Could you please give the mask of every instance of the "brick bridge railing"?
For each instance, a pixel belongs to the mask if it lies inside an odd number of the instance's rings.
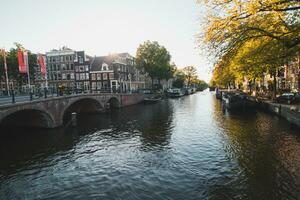
[[[70,113],[74,112],[78,113],[89,112],[102,112],[107,109],[112,108],[117,108],[131,105],[139,103],[143,100],[143,96],[139,94],[118,94],[112,93],[110,94],[80,94],[76,95],[66,96],[37,100],[0,106],[0,126],[12,126],[16,125],[25,126],[39,127],[52,128],[60,126],[70,119]]]

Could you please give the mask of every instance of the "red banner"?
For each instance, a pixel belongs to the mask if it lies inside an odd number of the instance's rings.
[[[41,74],[45,76],[46,74],[46,66],[45,57],[41,55],[39,55],[38,58],[38,63],[40,67],[41,73]]]
[[[20,50],[18,51],[18,55],[19,71],[21,73],[27,73],[27,59],[28,61],[27,57],[27,53]]]

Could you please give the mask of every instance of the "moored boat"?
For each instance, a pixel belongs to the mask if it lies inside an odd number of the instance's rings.
[[[225,108],[229,110],[243,110],[247,109],[252,108],[256,105],[255,104],[253,100],[250,99],[252,98],[243,93],[235,92],[222,92],[222,103]]]
[[[171,89],[170,88],[167,92],[167,96],[171,98],[176,98],[184,96],[184,93],[181,89],[175,88]]]
[[[162,100],[162,97],[160,96],[148,96],[150,97],[145,97],[143,101],[143,102],[148,104],[155,103],[156,103]]]
[[[146,103],[156,103],[160,101],[161,99],[162,101],[162,94],[154,90],[150,89],[144,89],[139,92],[142,93],[144,97],[144,98],[143,102]]]

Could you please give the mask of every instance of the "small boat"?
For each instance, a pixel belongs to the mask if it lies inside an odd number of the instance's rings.
[[[143,102],[149,104],[156,103],[162,100],[162,97],[157,95],[155,96],[156,95],[152,96],[144,97],[144,98]]]
[[[193,88],[186,88],[182,89],[184,90],[184,95],[189,95],[193,93]]]
[[[243,110],[251,108],[253,108],[255,105],[254,101],[249,98],[252,98],[243,93],[227,92],[222,92],[222,103],[224,107],[225,108],[229,110]]]
[[[167,92],[167,96],[171,98],[176,98],[184,96],[184,92],[180,89],[176,88],[172,89],[169,89]]]
[[[160,101],[161,99],[162,101],[162,94],[158,92],[151,89],[145,89],[140,92],[143,94],[144,98],[143,102],[146,103],[156,103]]]

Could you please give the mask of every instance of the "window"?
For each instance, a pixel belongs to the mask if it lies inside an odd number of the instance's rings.
[[[91,75],[91,79],[94,80],[96,80],[96,74],[92,73]]]
[[[83,58],[81,57],[79,57],[79,63],[83,64],[81,63],[83,63]]]
[[[62,76],[62,80],[65,80],[66,78],[66,74],[63,73]]]
[[[92,82],[91,84],[92,90],[96,90],[96,82]]]
[[[97,82],[97,88],[98,90],[102,88],[101,82]]]
[[[101,80],[101,74],[99,72],[97,75],[97,80]]]
[[[103,80],[107,80],[107,73],[103,73]]]
[[[109,77],[110,81],[112,79],[114,79],[114,73],[109,73]]]
[[[71,80],[71,78],[70,74],[67,74],[67,80]]]
[[[80,73],[80,80],[85,80],[85,73]]]
[[[85,89],[89,89],[89,82],[84,81],[86,82],[84,82],[84,87]]]
[[[87,80],[89,80],[89,73],[85,73],[86,79]]]
[[[65,64],[61,64],[61,66],[62,70],[66,70],[66,65]]]
[[[84,72],[84,66],[80,65],[82,66],[79,66],[80,69],[79,70],[80,72]]]
[[[79,74],[76,74],[76,80],[79,80],[80,79]]]
[[[82,89],[82,84],[80,83],[75,84],[77,85],[77,89]]]
[[[71,66],[71,70],[75,69],[74,68],[74,64],[70,64]]]
[[[70,73],[70,76],[71,80],[74,80],[74,73]]]
[[[85,71],[89,71],[89,66],[87,64],[85,67]]]

